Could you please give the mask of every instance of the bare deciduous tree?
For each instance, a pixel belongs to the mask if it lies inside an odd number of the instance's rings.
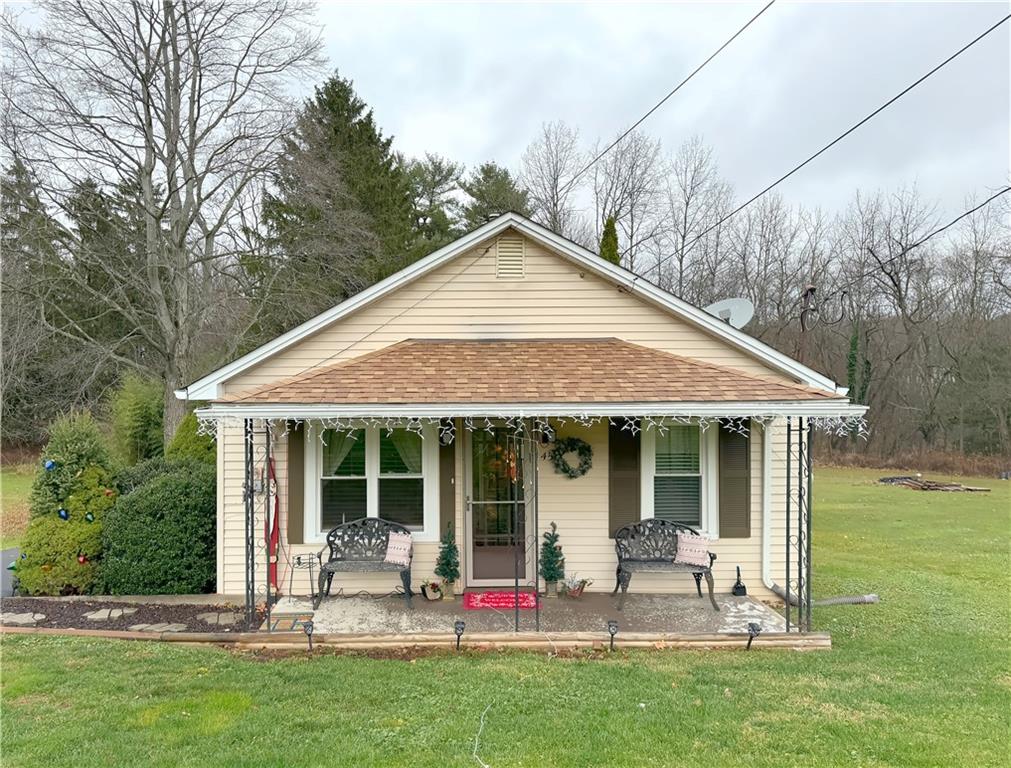
[[[672,159],[668,172],[663,228],[656,242],[658,257],[663,265],[657,277],[659,284],[681,298],[697,303],[705,302],[708,298],[705,284],[720,268],[720,241],[724,234],[723,228],[715,225],[731,209],[732,191],[729,185],[720,179],[712,150],[703,143],[700,137],[696,136],[685,141]]]
[[[637,269],[637,257],[660,236],[663,171],[660,142],[638,132],[632,132],[608,153],[594,166],[593,185],[595,212],[596,239],[599,244],[602,227],[607,218],[613,216],[617,224],[619,236],[619,251],[623,265],[632,270]]]
[[[581,169],[583,157],[578,145],[578,132],[560,121],[542,124],[540,133],[527,148],[522,156],[520,180],[529,193],[533,218],[550,230],[571,238],[576,225],[576,212],[571,201],[578,188],[578,180],[573,178]]]
[[[318,70],[319,38],[311,25],[311,5],[297,0],[139,0],[125,5],[88,0],[46,0],[41,23],[25,26],[9,12],[3,18],[6,75],[4,79],[5,148],[37,177],[46,202],[66,218],[80,186],[91,179],[101,187],[134,190],[141,235],[130,248],[129,258],[108,259],[100,238],[88,238],[88,228],[67,228],[64,258],[74,263],[63,275],[108,318],[116,318],[143,353],[111,352],[117,362],[158,378],[165,384],[165,432],[171,435],[182,416],[183,405],[171,395],[193,373],[214,326],[219,329],[234,310],[248,311],[237,301],[242,231],[258,198],[253,192],[272,166],[296,110],[286,93],[289,80]],[[45,322],[56,332],[85,346],[116,349],[93,332],[93,325],[67,312],[38,284]],[[242,333],[231,334],[235,344],[241,343]]]

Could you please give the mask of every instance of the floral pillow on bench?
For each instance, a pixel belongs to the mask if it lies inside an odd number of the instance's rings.
[[[684,532],[679,532],[677,536],[677,550],[674,562],[689,565],[710,567],[708,548],[710,541],[708,537],[696,534]]]

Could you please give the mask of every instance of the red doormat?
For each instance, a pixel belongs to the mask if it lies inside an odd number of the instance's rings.
[[[501,609],[513,610],[516,605],[514,591],[489,591],[487,592],[466,592],[463,597],[463,607],[467,610],[490,609]],[[519,592],[519,609],[534,609],[536,605],[536,595],[532,592]]]

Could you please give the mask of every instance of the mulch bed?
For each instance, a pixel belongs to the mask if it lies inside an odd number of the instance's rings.
[[[46,618],[36,623],[35,627],[111,630],[126,630],[131,626],[139,624],[173,623],[186,625],[187,631],[198,632],[247,631],[243,608],[227,605],[189,604],[156,604],[128,603],[102,600],[72,601],[38,598],[4,598],[0,603],[3,613],[42,613]],[[230,626],[217,627],[195,618],[200,614],[209,612],[234,613],[237,617],[236,622]],[[84,614],[103,608],[136,609],[136,612],[105,620],[95,621],[84,618]],[[253,629],[260,624],[258,619]]]

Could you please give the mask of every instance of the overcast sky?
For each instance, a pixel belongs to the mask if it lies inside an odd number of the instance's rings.
[[[584,144],[615,135],[632,123],[760,9],[765,2],[721,4],[341,4],[323,1],[318,9],[331,65],[351,79],[399,150],[413,156],[432,151],[470,165],[492,159],[515,170],[522,152],[544,121],[562,120],[579,129]],[[696,133],[714,148],[721,170],[742,199],[750,196],[867,114],[1009,12],[1009,3],[788,3],[780,0],[642,126],[671,150]],[[847,204],[855,189],[876,190],[915,184],[926,197],[939,200],[938,217],[961,213],[966,196],[995,189],[1009,177],[1009,28],[1006,24],[780,187],[788,201],[835,211]]]

